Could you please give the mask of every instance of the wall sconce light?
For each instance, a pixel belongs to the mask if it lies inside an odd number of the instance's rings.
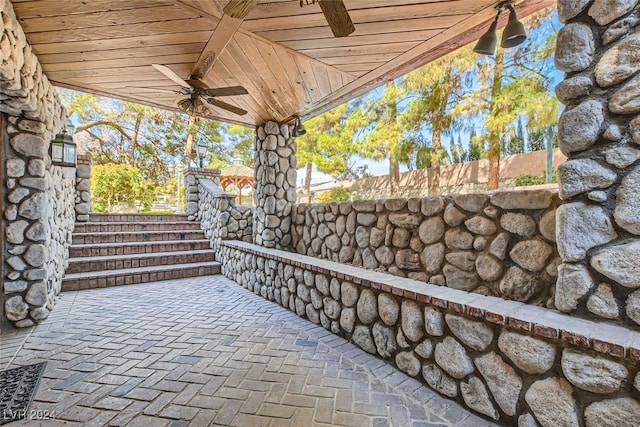
[[[304,126],[301,121],[300,117],[299,116],[295,116],[294,128],[292,132],[292,136],[295,137],[302,136],[306,134],[306,130]]]
[[[53,165],[68,167],[76,167],[76,145],[72,137],[68,132],[68,129],[73,130],[73,126],[68,118],[66,124],[61,133],[57,134],[50,144],[50,155]]]
[[[494,55],[497,42],[497,36],[496,34],[500,15],[504,9],[508,9],[510,13],[508,22],[503,32],[501,43],[501,47],[506,48],[514,47],[525,41],[527,37],[525,27],[518,19],[515,9],[510,1],[500,3],[496,6],[497,12],[496,17],[485,34],[481,36],[473,50],[476,53],[486,55]]]

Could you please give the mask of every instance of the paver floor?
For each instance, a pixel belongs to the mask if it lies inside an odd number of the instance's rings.
[[[149,426],[318,426],[339,425],[363,427],[406,426],[490,426],[488,422],[469,413],[456,403],[440,396],[418,382],[341,338],[277,305],[255,295],[222,276],[204,277],[65,293],[48,319],[42,324],[29,330],[10,331],[0,336],[0,369],[45,361],[49,362],[32,406],[32,419],[14,425]]]

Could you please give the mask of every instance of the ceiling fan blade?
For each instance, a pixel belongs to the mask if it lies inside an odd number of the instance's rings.
[[[253,8],[257,2],[257,0],[232,0],[224,7],[223,12],[227,15],[233,18],[240,19],[244,19],[247,15]]]
[[[163,65],[157,64],[151,64],[154,68],[179,85],[188,89],[190,86],[186,81],[181,78],[173,71],[169,68]]]
[[[335,37],[345,37],[354,32],[355,31],[355,27],[349,15],[347,8],[342,0],[319,0],[318,2],[323,13]]]
[[[224,102],[213,98],[209,98],[205,99],[203,98],[206,104],[224,109],[238,115],[244,115],[248,112],[240,108]]]
[[[207,93],[213,97],[219,96],[223,96],[244,95],[249,93],[243,86],[230,86],[232,87],[211,88],[206,90]]]

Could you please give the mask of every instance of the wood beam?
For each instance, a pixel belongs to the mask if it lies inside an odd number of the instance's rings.
[[[243,21],[242,19],[233,18],[224,14],[218,23],[214,32],[201,53],[193,69],[191,78],[203,79],[213,67],[219,56],[236,33]]]
[[[203,79],[210,72],[218,58],[222,52],[236,33],[247,15],[257,2],[257,0],[249,0],[243,1],[231,0],[224,9],[224,13],[218,23],[214,32],[210,38],[193,68],[191,78]]]

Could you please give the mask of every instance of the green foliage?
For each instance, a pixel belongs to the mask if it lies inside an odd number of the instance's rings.
[[[526,186],[546,184],[547,183],[545,175],[539,176],[535,176],[527,174],[522,174],[515,178],[515,186],[519,187],[520,186]],[[556,171],[553,171],[552,178],[551,182],[556,183],[558,182]]]
[[[431,130],[431,138],[419,138],[413,139],[423,143],[415,145],[417,163],[414,165],[418,168],[437,166],[445,159],[445,151],[442,146],[441,141],[442,136],[450,134],[453,128],[458,127],[460,115],[453,107],[463,98],[472,82],[471,68],[476,59],[476,55],[471,51],[470,46],[466,46],[432,62],[408,74],[401,83],[406,90],[409,101],[402,119],[410,133],[424,134],[425,129]],[[423,148],[430,145],[428,152]],[[424,161],[427,155],[429,160]]]
[[[113,206],[118,203],[125,203],[132,207],[136,201],[141,202],[145,209],[149,209],[155,197],[154,190],[154,186],[151,181],[143,179],[139,169],[133,166],[110,163],[102,165],[97,165],[92,168],[91,189],[94,211],[99,212],[110,212]]]
[[[94,164],[105,164],[109,163],[126,164],[139,168],[144,179],[149,179],[159,185],[169,177],[167,165],[178,158],[186,165],[198,161],[195,145],[202,141],[208,145],[207,163],[216,167],[226,166],[235,158],[242,158],[246,164],[251,164],[254,130],[236,125],[228,125],[215,121],[186,116],[187,115],[64,89],[57,89],[63,102],[79,123],[76,129],[77,138],[82,146],[81,151],[91,154]]]
[[[336,177],[344,173],[349,167],[348,160],[351,155],[355,154],[359,151],[353,142],[354,133],[356,128],[349,121],[351,110],[349,104],[343,104],[303,123],[308,133],[296,138],[298,164],[315,164],[319,171]]]
[[[335,187],[327,191],[321,193],[316,196],[314,201],[317,203],[325,203],[334,202],[347,201],[351,200],[351,192],[347,189],[343,187]]]

